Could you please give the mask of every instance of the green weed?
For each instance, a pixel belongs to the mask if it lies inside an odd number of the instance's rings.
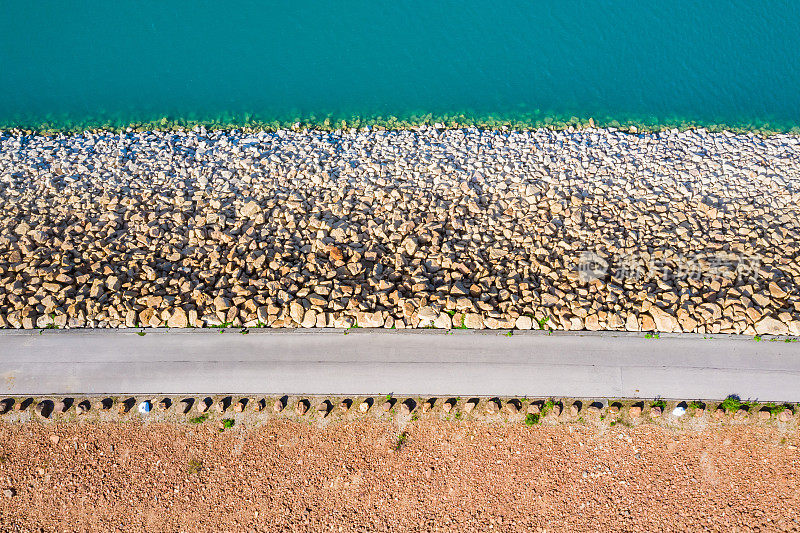
[[[408,440],[408,436],[407,432],[401,432],[396,438],[392,447],[394,451],[399,451],[402,447]]]
[[[782,404],[767,403],[763,404],[763,408],[766,408],[774,417],[787,409],[786,405]]]
[[[193,424],[198,424],[202,423],[208,419],[209,415],[208,413],[204,413],[199,416],[195,417],[189,419],[189,422]]]
[[[751,408],[754,404],[751,402],[745,402],[735,395],[731,395],[724,400],[719,406],[727,413],[733,413],[742,408]]]

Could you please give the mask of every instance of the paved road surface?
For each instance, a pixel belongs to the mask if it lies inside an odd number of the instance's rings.
[[[0,394],[14,395],[131,393],[355,394],[552,396],[633,398],[718,399],[731,394],[764,401],[800,401],[800,342],[762,341],[718,335],[706,340],[702,335],[661,335],[661,339],[647,339],[640,333],[516,333],[510,338],[499,332],[421,330],[413,331],[363,330],[284,330],[240,332],[234,328],[221,333],[217,330],[149,330],[142,337],[134,330],[69,330],[5,331],[0,334]]]

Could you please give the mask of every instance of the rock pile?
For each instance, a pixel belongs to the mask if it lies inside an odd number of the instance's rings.
[[[423,128],[412,131],[316,131],[94,133],[55,137],[0,133],[0,327],[199,327],[203,326],[336,327],[536,328],[799,335],[800,139],[789,135],[764,137],[693,131],[635,135],[606,129],[518,132]]]

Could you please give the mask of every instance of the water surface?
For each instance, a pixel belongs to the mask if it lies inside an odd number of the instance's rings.
[[[372,0],[176,1],[41,1],[5,0],[0,3],[0,126],[72,128],[95,125],[120,126],[163,119],[217,123],[362,120],[425,120],[464,115],[468,121],[539,122],[593,117],[598,123],[631,122],[645,125],[690,123],[784,130],[800,126],[800,3],[788,1],[716,0],[515,1],[437,0],[387,2]]]

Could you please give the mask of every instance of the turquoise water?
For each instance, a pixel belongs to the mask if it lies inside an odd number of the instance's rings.
[[[459,121],[537,123],[593,117],[597,123],[630,122],[645,125],[674,125],[686,123],[786,130],[800,126],[800,4],[793,1],[713,0],[519,1],[435,0],[386,2],[375,0],[150,1],[47,1],[1,0],[0,5],[0,127],[20,126],[69,129],[101,125],[116,127],[143,122],[198,121],[216,124],[346,121],[429,120],[464,115]]]

